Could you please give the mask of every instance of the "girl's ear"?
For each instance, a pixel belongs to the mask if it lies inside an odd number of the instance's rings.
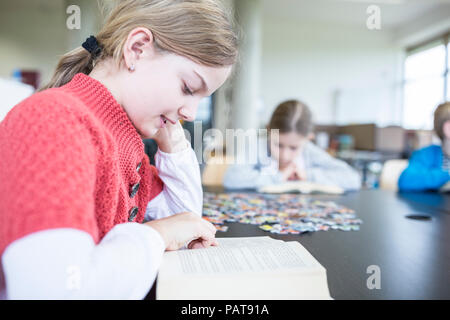
[[[130,70],[134,69],[135,65],[136,65],[138,60],[147,57],[154,56],[156,52],[154,45],[154,38],[152,32],[146,28],[140,27],[134,29],[130,32],[124,45],[123,51],[123,55],[126,68]]]
[[[314,140],[315,136],[315,134],[314,133],[310,133],[307,135],[307,139],[311,141],[312,140]]]

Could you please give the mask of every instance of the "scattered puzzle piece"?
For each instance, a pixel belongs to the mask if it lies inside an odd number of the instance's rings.
[[[308,232],[335,230],[350,231],[358,231],[363,220],[357,218],[354,211],[331,201],[321,201],[293,194],[272,195],[268,194],[246,193],[230,193],[224,194],[204,193],[203,217],[215,225],[218,231],[226,232],[229,227],[222,225],[226,222],[237,222],[247,224],[258,225],[262,230],[278,234],[300,234]]]

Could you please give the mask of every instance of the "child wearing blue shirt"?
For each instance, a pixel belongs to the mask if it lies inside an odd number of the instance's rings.
[[[442,146],[432,145],[417,151],[413,153],[408,166],[401,175],[398,182],[399,191],[414,191],[437,190],[450,181],[450,102],[446,102],[438,106],[434,114],[434,129],[436,133],[442,141]]]

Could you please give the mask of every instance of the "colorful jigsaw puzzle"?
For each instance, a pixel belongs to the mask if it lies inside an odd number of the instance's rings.
[[[322,201],[294,194],[286,194],[278,195],[251,193],[230,193],[224,194],[204,193],[203,218],[214,224],[218,231],[226,232],[229,228],[223,224],[227,222],[237,222],[247,224],[259,225],[262,230],[278,234],[296,234],[333,229],[345,231],[358,231],[363,220],[357,218],[354,211],[331,201]]]

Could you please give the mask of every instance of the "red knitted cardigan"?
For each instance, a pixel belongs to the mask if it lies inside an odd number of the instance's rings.
[[[114,225],[130,221],[139,223],[143,221],[147,203],[162,191],[163,183],[159,178],[156,168],[150,165],[141,138],[121,106],[100,82],[84,74],[77,74],[69,83],[59,88],[52,88],[33,95],[14,107],[0,124],[0,255],[12,241],[34,232],[55,228],[73,228],[89,232],[97,244]]]

